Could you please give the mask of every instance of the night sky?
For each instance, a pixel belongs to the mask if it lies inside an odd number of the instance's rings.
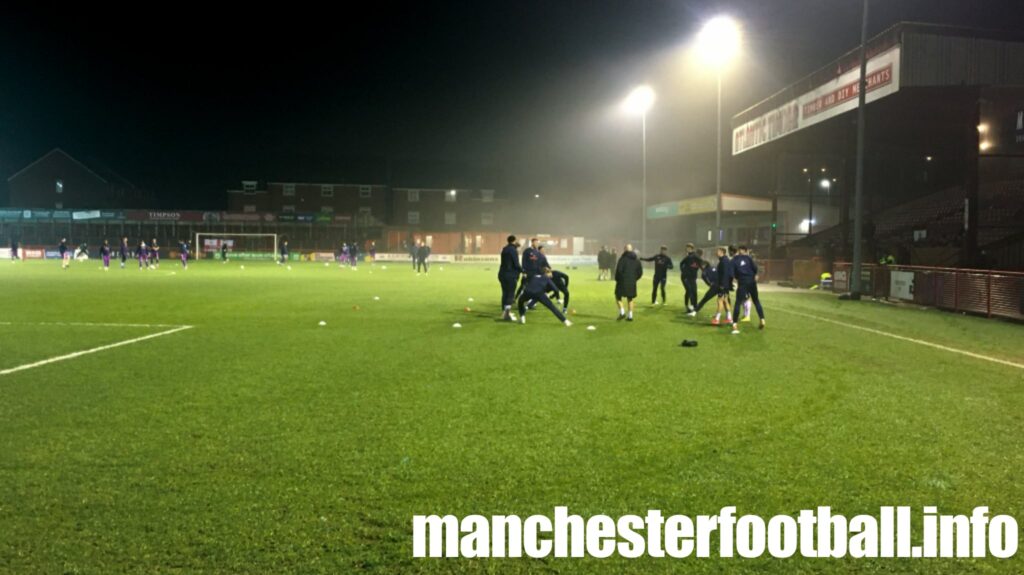
[[[96,7],[15,13],[6,7],[0,19],[0,173],[3,179],[57,145],[86,161],[93,157],[155,195],[163,208],[217,208],[223,204],[223,190],[243,179],[342,181],[403,185],[496,187],[522,198],[541,192],[548,205],[586,216],[640,188],[640,122],[623,115],[616,106],[635,83],[651,82],[660,97],[648,119],[649,185],[651,202],[712,192],[714,172],[714,76],[692,63],[685,49],[704,19],[724,12],[744,24],[745,55],[725,76],[725,119],[858,45],[861,0],[607,1],[549,1],[545,2],[359,3],[373,6],[330,11],[284,10],[211,12],[208,5],[139,8],[135,12]],[[902,20],[1024,30],[1020,0],[874,0],[872,34]]]

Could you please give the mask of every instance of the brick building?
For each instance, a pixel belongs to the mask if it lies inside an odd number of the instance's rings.
[[[328,214],[352,220],[365,227],[379,226],[387,221],[389,209],[389,191],[386,186],[370,184],[268,182],[260,189],[259,182],[252,180],[241,181],[241,189],[228,190],[228,211],[242,213],[307,214]]]
[[[330,214],[339,219],[351,220],[362,227],[388,226],[427,231],[494,231],[508,225],[505,221],[507,200],[500,197],[491,189],[403,187],[390,187],[379,184],[313,183],[268,182],[264,185],[254,180],[241,181],[241,188],[228,190],[228,211],[242,213],[303,214]]]

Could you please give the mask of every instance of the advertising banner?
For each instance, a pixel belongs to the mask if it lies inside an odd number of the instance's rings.
[[[274,260],[278,256],[270,252],[231,252],[228,257],[233,260]]]
[[[276,218],[275,214],[267,213],[249,213],[223,212],[221,215],[221,221],[228,222],[259,222],[263,221],[268,222],[273,222]]]
[[[462,263],[485,264],[495,264],[500,263],[500,255],[480,254],[432,254],[427,261],[433,263]],[[550,255],[546,259],[554,266],[596,265],[596,255]],[[410,255],[402,253],[377,253],[376,262],[411,262]]]
[[[184,221],[198,222],[203,220],[203,212],[193,211],[146,211],[136,210],[127,212],[127,219],[134,221],[167,221],[171,222]]]
[[[50,220],[53,216],[53,212],[50,210],[24,210],[23,215],[24,219],[29,220]]]
[[[829,119],[856,108],[858,104],[860,68],[855,67],[830,81],[733,129],[732,154],[737,155],[778,139],[789,134]],[[895,93],[899,90],[901,46],[897,45],[870,58],[868,62],[866,75],[867,89],[866,102],[870,103]]]
[[[201,248],[203,252],[219,252],[222,246],[226,245],[229,249],[233,249],[234,245],[234,240],[232,239],[204,238]]]
[[[101,219],[101,212],[98,210],[90,210],[88,211],[74,211],[72,214],[72,219],[78,221],[84,220]]]

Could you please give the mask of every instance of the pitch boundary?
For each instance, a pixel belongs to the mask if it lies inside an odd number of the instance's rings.
[[[180,325],[163,331],[88,349],[58,356],[19,366],[7,369],[0,370],[0,376],[3,376],[22,371],[80,357],[86,355],[95,353],[131,344],[168,335],[190,329],[194,326],[188,325]],[[120,324],[120,327],[134,326],[132,324]],[[104,325],[102,324],[79,324],[82,325]],[[134,327],[140,327],[142,324],[135,324]],[[59,325],[75,325],[73,324],[56,324]],[[4,325],[13,325],[9,323]]]
[[[789,309],[776,307],[778,311],[795,315],[814,320],[828,323],[862,331],[928,347],[1006,366],[1024,370],[1024,364],[1017,363],[969,351],[919,339],[845,322],[835,320]]]

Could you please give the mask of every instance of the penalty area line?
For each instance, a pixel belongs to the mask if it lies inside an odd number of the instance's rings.
[[[13,373],[79,357],[147,340],[168,335],[190,329],[194,326],[185,325],[156,333],[80,351],[51,358],[3,370],[0,370],[0,376],[8,375]]]
[[[1017,363],[1010,361],[984,355],[923,340],[900,335],[876,329],[830,319],[785,308],[774,308],[780,311],[814,320],[833,324],[870,333],[916,344],[977,359],[991,362],[1019,369],[1024,369],[1024,364]]]

